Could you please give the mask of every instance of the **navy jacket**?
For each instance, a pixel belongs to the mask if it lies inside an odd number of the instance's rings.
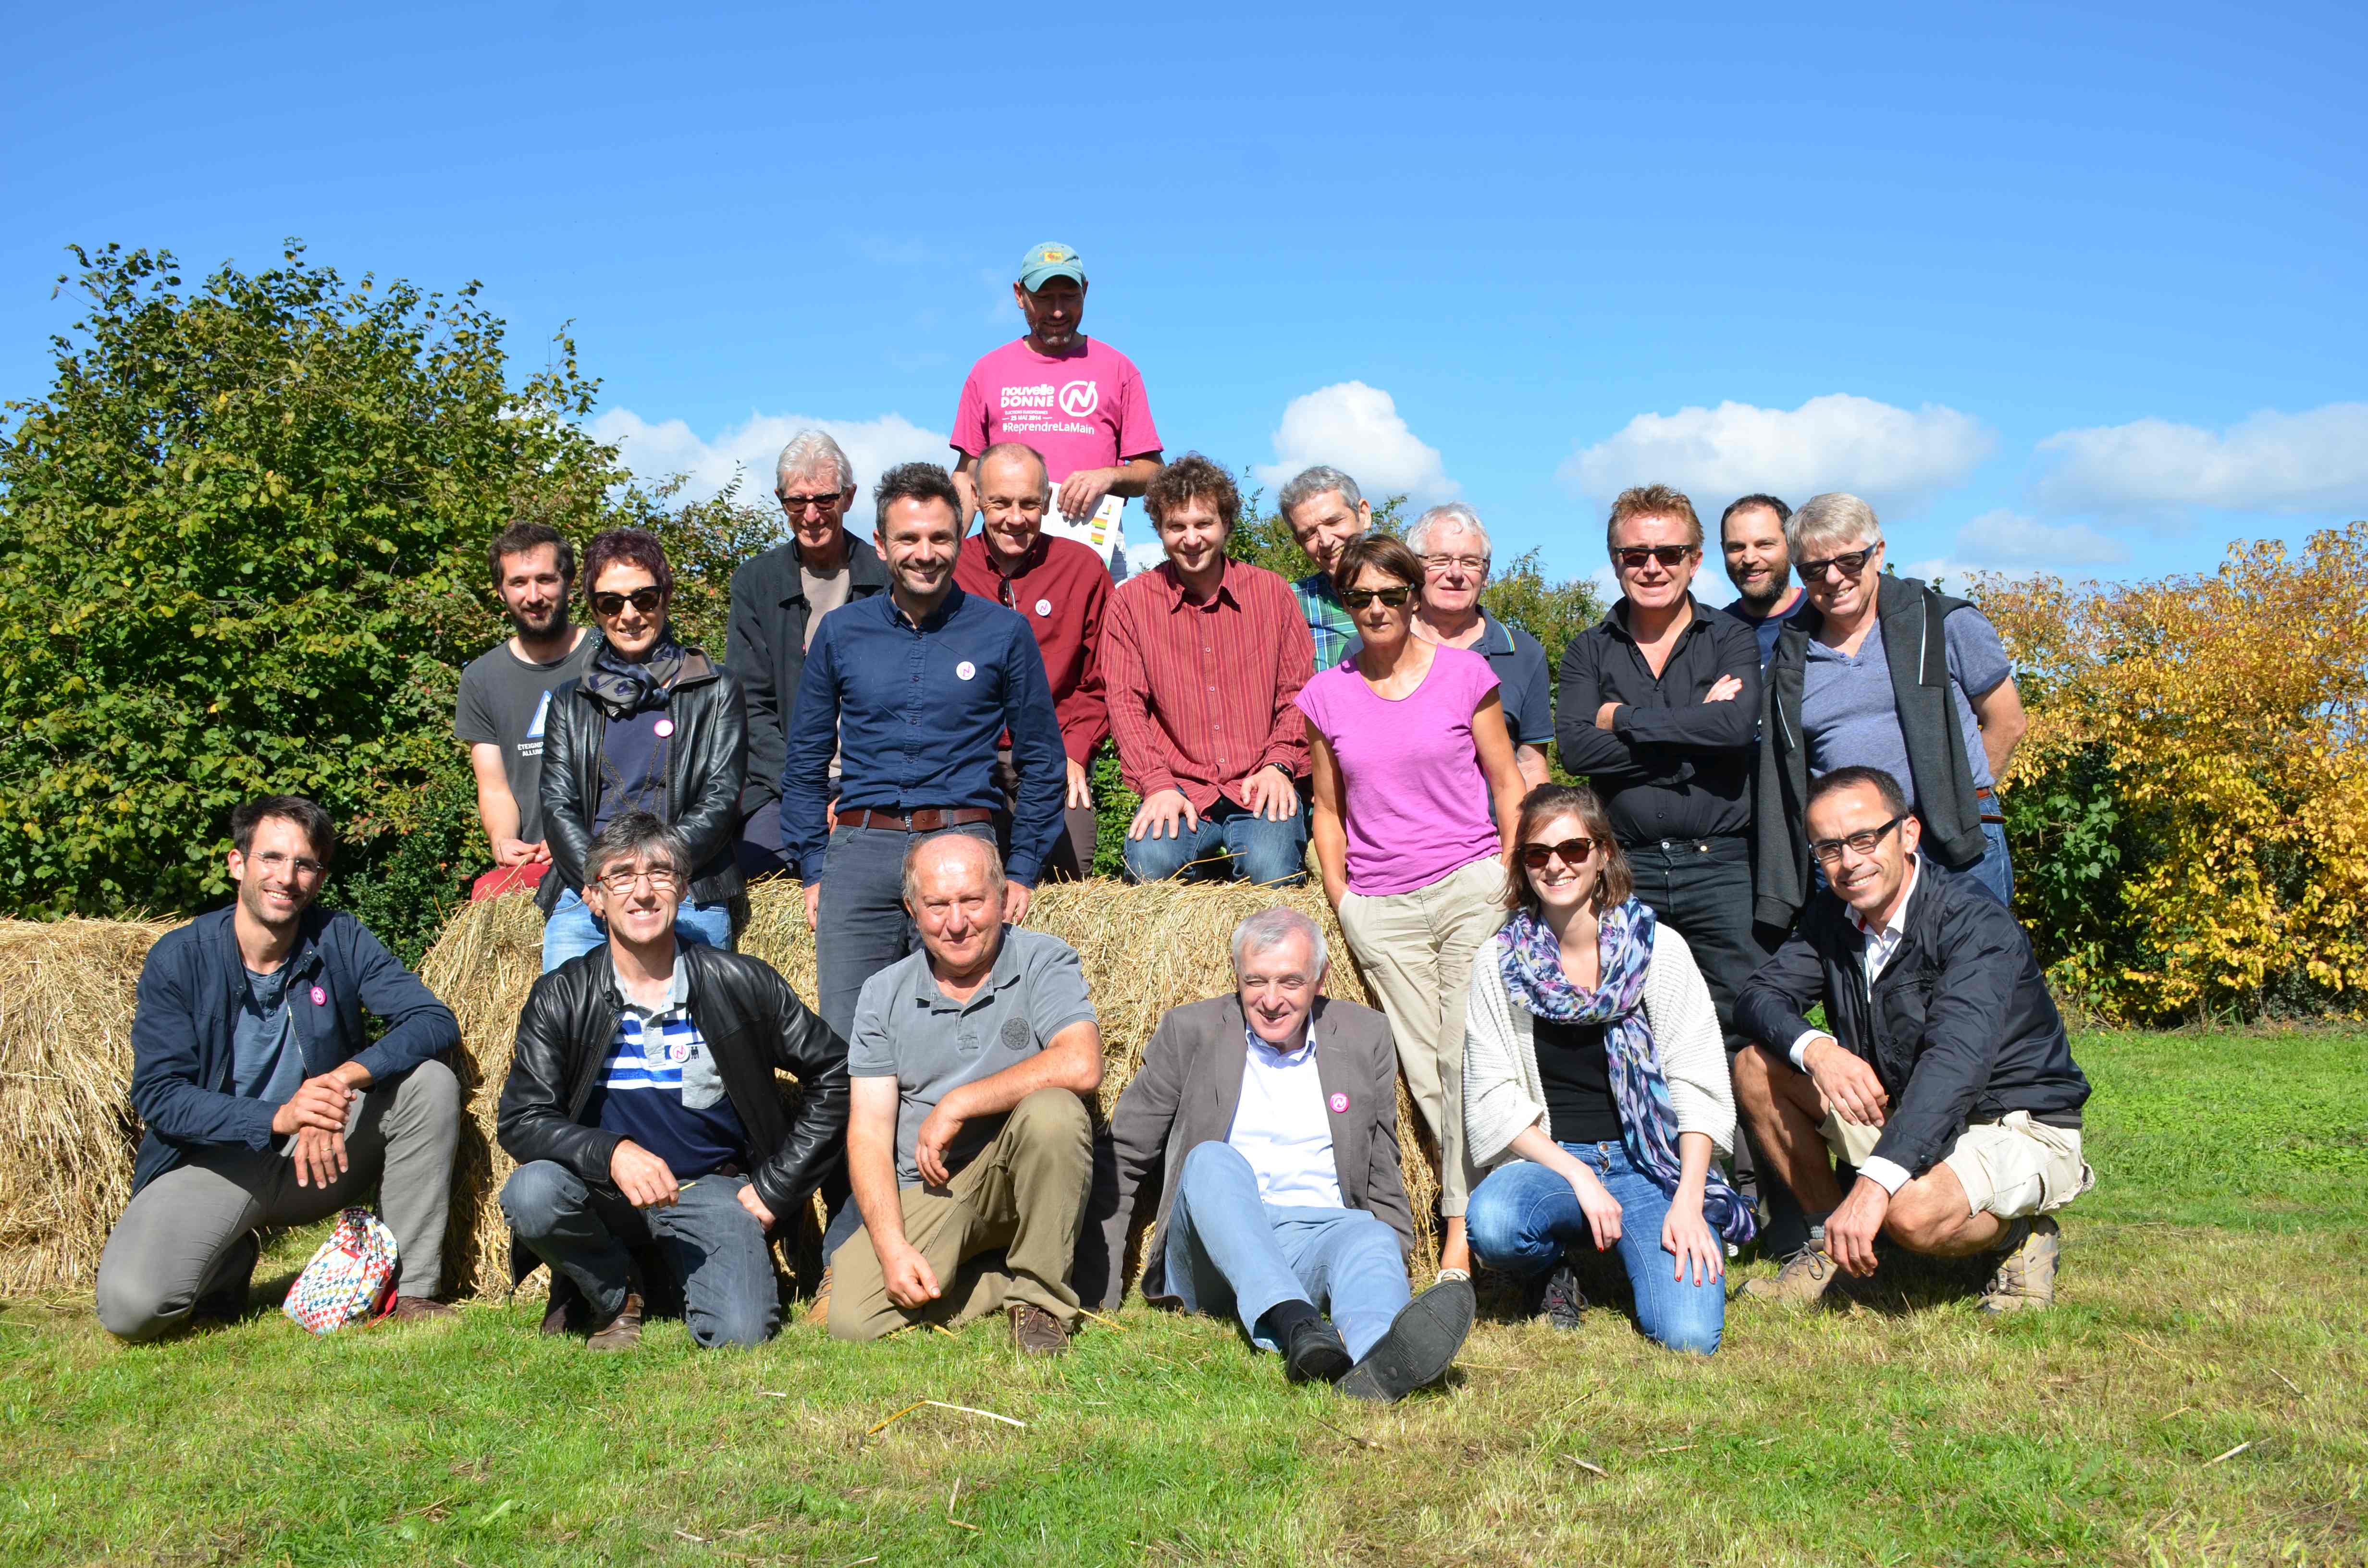
[[[234,1029],[245,983],[230,907],[167,933],[150,949],[137,989],[130,1101],[147,1128],[135,1162],[134,1190],[183,1163],[190,1150],[234,1144],[260,1152],[271,1146],[274,1103],[231,1094]],[[454,1047],[461,1037],[455,1016],[350,913],[307,909],[291,953],[289,997],[307,1078],[347,1062],[358,1062],[381,1083]],[[389,1026],[375,1044],[370,1041],[361,1019],[365,1009]]]

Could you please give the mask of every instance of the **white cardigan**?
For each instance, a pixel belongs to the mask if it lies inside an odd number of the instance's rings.
[[[1501,974],[1502,933],[1484,944],[1474,957],[1468,1002],[1463,1097],[1468,1156],[1476,1166],[1493,1166],[1512,1158],[1508,1146],[1520,1132],[1534,1126],[1552,1133],[1536,1060],[1533,1015],[1513,1001]],[[1642,1003],[1668,1085],[1678,1132],[1705,1132],[1722,1154],[1732,1150],[1736,1120],[1729,1069],[1712,999],[1685,940],[1667,924],[1656,924]]]

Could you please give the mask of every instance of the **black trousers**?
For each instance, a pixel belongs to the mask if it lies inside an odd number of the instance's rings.
[[[1730,1057],[1746,1041],[1735,1028],[1735,1005],[1741,990],[1772,951],[1756,935],[1751,916],[1753,898],[1748,844],[1736,836],[1707,839],[1666,839],[1622,846],[1634,873],[1635,896],[1685,939],[1708,986]]]

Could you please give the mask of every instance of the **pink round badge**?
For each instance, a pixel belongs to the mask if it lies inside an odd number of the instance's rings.
[[[313,1006],[325,1006],[326,996],[326,991],[321,986],[316,984],[311,988],[310,995]]]
[[[1335,1092],[1329,1097],[1329,1108],[1334,1114],[1345,1113],[1349,1109],[1349,1096],[1343,1092]]]
[[[675,732],[676,726],[671,719],[661,717],[654,726],[654,733],[660,738],[670,737]]]

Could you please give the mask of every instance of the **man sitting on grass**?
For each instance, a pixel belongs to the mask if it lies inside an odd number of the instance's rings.
[[[1322,931],[1303,914],[1278,905],[1243,920],[1231,941],[1237,994],[1175,1008],[1163,1018],[1113,1116],[1121,1198],[1107,1230],[1115,1269],[1144,1178],[1158,1172],[1160,1204],[1143,1281],[1145,1298],[1190,1312],[1232,1312],[1259,1348],[1282,1352],[1291,1381],[1323,1380],[1359,1398],[1391,1403],[1444,1375],[1473,1324],[1475,1300],[1468,1280],[1442,1282],[1411,1301],[1405,1258],[1415,1239],[1399,1166],[1395,1106],[1397,1059],[1387,1020],[1379,1012],[1320,995],[1326,952]]]
[[[1005,875],[993,844],[955,833],[916,841],[905,854],[903,888],[923,949],[876,972],[862,987],[848,1055],[853,1105],[848,1137],[849,1179],[864,1226],[836,1249],[827,1325],[837,1339],[871,1342],[914,1323],[961,1323],[1003,1310],[1023,1356],[1064,1353],[1080,1304],[1069,1280],[1092,1173],[1091,1126],[1082,1097],[1099,1088],[1101,1041],[1076,952],[1056,937],[1003,924]]]
[[[131,1341],[157,1338],[195,1316],[236,1318],[259,1255],[258,1228],[308,1224],[367,1200],[374,1187],[397,1245],[397,1321],[448,1315],[454,1309],[436,1302],[460,1111],[458,1082],[441,1058],[460,1039],[455,1017],[350,914],[313,909],[336,848],[329,814],[313,801],[284,794],[244,804],[232,813],[228,873],[238,888],[234,904],[165,934],[149,952],[138,986],[130,1100],[146,1129],[135,1164],[132,1199],[107,1242],[97,1278],[97,1314],[108,1332]],[[386,1027],[373,1044],[362,1026],[365,1008]]]
[[[647,812],[621,812],[592,839],[581,896],[609,937],[539,979],[526,1003],[498,1111],[497,1139],[519,1165],[502,1189],[501,1206],[528,1257],[550,1265],[553,1281],[544,1333],[587,1329],[592,1350],[624,1350],[639,1341],[645,1300],[636,1253],[659,1260],[679,1278],[689,1334],[700,1346],[762,1344],[779,1328],[780,1306],[768,1235],[839,1162],[847,1109],[845,1043],[760,960],[677,939],[674,921],[690,878],[689,850],[678,833]],[[793,1073],[803,1094],[794,1118],[784,1111],[774,1071]]]
[[[2081,1108],[2089,1094],[2025,933],[2004,904],[1967,874],[1952,874],[1918,853],[1921,830],[1895,778],[1881,769],[1850,766],[1824,774],[1807,791],[1805,815],[1811,851],[1831,886],[1814,896],[1795,933],[1746,986],[1736,1006],[1741,1030],[1754,1040],[1734,1062],[1736,1098],[1758,1142],[1811,1219],[1810,1241],[1772,1278],[1749,1282],[1748,1295],[1801,1308],[1820,1300],[1838,1267],[1861,1278],[1875,1271],[1877,1233],[1915,1253],[1941,1256],[2001,1256],[1980,1304],[1991,1313],[2050,1305],[2061,1242],[2052,1213],[2094,1185],[2081,1153]],[[1846,1199],[1827,1161],[1828,1151],[1858,1174]],[[1821,1001],[1829,1028],[1811,1027],[1802,1015]]]

